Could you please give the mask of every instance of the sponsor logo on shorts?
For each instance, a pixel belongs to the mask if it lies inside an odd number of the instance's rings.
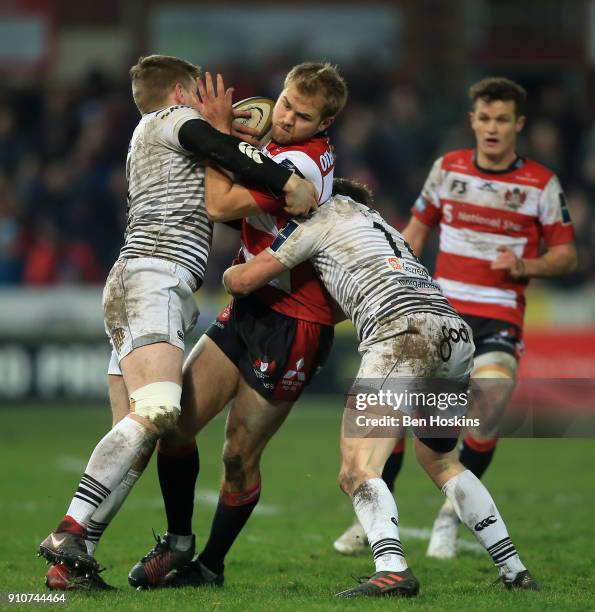
[[[117,328],[112,335],[112,341],[116,350],[118,353],[121,351],[125,337],[125,333],[123,328]]]
[[[270,360],[266,357],[261,358],[263,359],[258,358],[254,361],[253,366],[255,372],[265,374],[269,375],[273,373],[276,369],[276,363],[274,360]]]
[[[439,349],[442,360],[446,362],[450,359],[452,352],[452,345],[460,342],[468,343],[470,339],[468,331],[464,326],[458,329],[452,328],[447,328],[446,326],[442,326],[442,336]]]
[[[283,376],[281,383],[282,390],[287,391],[292,390],[297,391],[303,387],[306,379],[306,375],[303,371],[305,361],[304,356],[295,362],[294,369],[288,369]]]
[[[181,330],[177,330],[177,335],[179,339],[183,341],[184,339],[184,334]]]

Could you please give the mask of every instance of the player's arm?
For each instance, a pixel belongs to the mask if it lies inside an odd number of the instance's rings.
[[[259,253],[257,256],[246,263],[236,265],[229,268],[224,272],[223,279],[223,284],[227,292],[234,296],[244,296],[249,294],[261,287],[287,270],[288,268],[266,250]]]
[[[440,222],[442,215],[442,209],[439,191],[443,176],[442,164],[443,158],[438,158],[434,163],[430,172],[425,182],[420,195],[414,204],[411,210],[412,215],[407,225],[401,233],[417,257],[421,257],[422,252],[432,231]]]
[[[179,131],[179,142],[184,149],[204,158],[208,159],[237,174],[244,180],[262,185],[270,190],[276,198],[285,196],[287,202],[299,203],[306,212],[317,205],[317,200],[313,187],[306,181],[296,176],[289,170],[260,154],[257,149],[238,139],[217,130],[202,119],[191,119],[184,122]]]
[[[542,192],[538,206],[538,219],[541,233],[546,245],[546,252],[538,258],[525,258],[517,256],[515,252],[505,247],[500,247],[498,257],[491,263],[491,268],[495,270],[506,270],[512,278],[547,277],[559,276],[569,274],[575,271],[577,267],[577,253],[574,241],[574,233],[564,193],[557,177],[553,174]]]
[[[246,263],[234,266],[226,270],[223,277],[223,284],[227,291],[233,295],[246,295],[263,286],[275,277],[305,261],[316,254],[321,249],[321,244],[326,235],[326,231],[321,231],[316,219],[313,217],[304,221],[290,220],[284,228],[280,230],[271,246]]]
[[[406,226],[401,233],[406,242],[408,243],[417,257],[420,257],[426,244],[428,238],[433,228],[427,225],[414,216],[412,216]]]
[[[519,257],[510,249],[503,247],[498,248],[499,255],[491,264],[492,270],[506,270],[512,278],[551,277],[569,274],[575,271],[577,266],[577,253],[574,241],[563,244],[552,246],[541,256],[537,258],[525,258]]]

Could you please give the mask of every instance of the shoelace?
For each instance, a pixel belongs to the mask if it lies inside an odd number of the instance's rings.
[[[160,554],[165,550],[169,550],[169,545],[167,541],[159,535],[155,533],[153,529],[153,536],[155,539],[156,543],[152,550],[143,557],[141,561],[143,562],[151,559]]]

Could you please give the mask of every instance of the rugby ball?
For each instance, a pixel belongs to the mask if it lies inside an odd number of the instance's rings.
[[[276,102],[272,99],[261,97],[252,97],[236,102],[233,106],[234,110],[251,111],[251,117],[244,117],[235,119],[234,121],[253,129],[259,130],[258,140],[261,140],[266,137],[271,128],[273,109]]]

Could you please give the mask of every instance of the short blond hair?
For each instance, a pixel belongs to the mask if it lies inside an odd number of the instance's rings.
[[[325,105],[323,109],[322,118],[335,116],[344,108],[348,95],[346,82],[339,73],[337,67],[329,63],[306,62],[294,66],[286,76],[284,85],[286,89],[291,84],[295,84],[300,93],[309,96],[314,96],[321,92],[325,98]]]
[[[192,87],[195,79],[201,75],[201,71],[199,67],[185,60],[176,57],[164,55],[151,55],[146,57],[140,57],[137,63],[129,71],[132,84],[132,90],[134,101],[141,114],[157,110],[162,107],[171,90],[179,83],[187,87]]]

